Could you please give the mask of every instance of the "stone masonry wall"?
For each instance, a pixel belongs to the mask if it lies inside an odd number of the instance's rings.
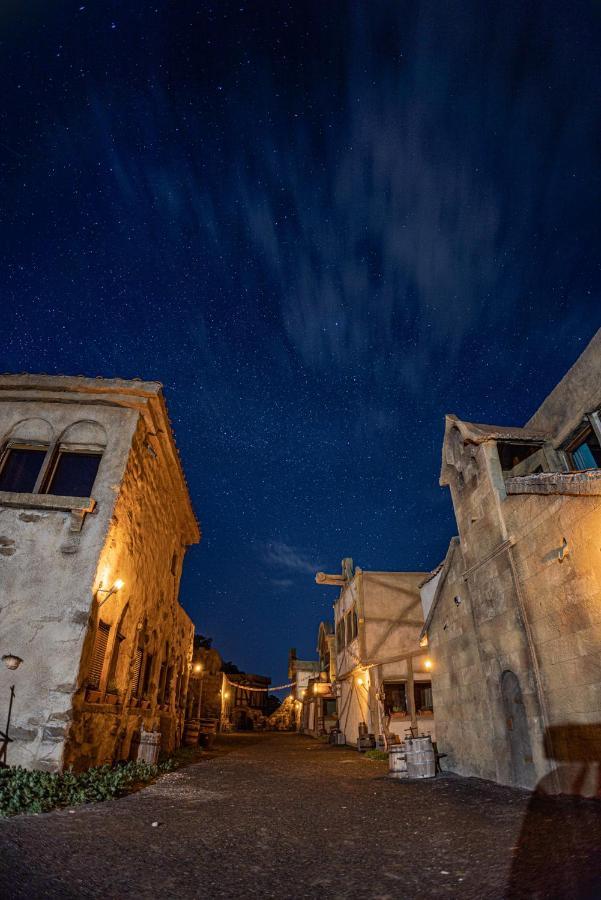
[[[83,650],[74,705],[74,716],[64,762],[81,768],[135,755],[135,740],[141,729],[162,731],[162,750],[170,752],[179,744],[183,727],[185,698],[192,655],[194,626],[177,601],[184,552],[182,515],[171,487],[169,467],[156,436],[148,432],[145,420],[140,417],[106,541],[98,562],[94,590],[112,585],[117,578],[124,580],[124,587],[101,606],[94,606]],[[86,690],[96,631],[100,619],[111,627],[105,663],[99,688],[99,702],[90,702],[90,692]],[[134,670],[138,646],[144,651],[144,662],[150,654],[153,658],[149,687],[145,697],[134,697]],[[118,634],[122,635],[112,685],[109,680]],[[172,682],[163,702],[161,696],[168,674]]]

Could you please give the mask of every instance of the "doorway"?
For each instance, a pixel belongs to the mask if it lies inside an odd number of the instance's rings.
[[[512,671],[506,670],[501,677],[501,689],[506,726],[511,758],[514,785],[527,788],[533,788],[536,784],[536,773],[534,765],[527,717],[520,685],[518,678]]]

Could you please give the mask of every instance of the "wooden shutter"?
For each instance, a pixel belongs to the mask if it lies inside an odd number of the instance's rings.
[[[132,680],[133,690],[132,692],[134,697],[138,697],[140,693],[140,688],[141,670],[143,655],[143,648],[137,647],[134,663],[134,668]]]
[[[90,670],[89,685],[94,688],[98,688],[100,683],[110,630],[110,625],[100,620],[97,631],[94,644],[93,655]]]

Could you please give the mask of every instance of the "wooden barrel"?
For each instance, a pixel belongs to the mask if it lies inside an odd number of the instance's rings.
[[[185,722],[184,731],[183,742],[185,746],[196,746],[199,742],[199,722],[196,718],[195,720],[189,720]]]
[[[435,777],[435,756],[431,738],[429,735],[422,737],[407,739],[406,744],[406,757],[407,773],[408,777],[417,779]]]
[[[402,743],[391,745],[389,752],[389,773],[391,777],[402,778],[407,778],[407,765],[405,753],[405,745]]]

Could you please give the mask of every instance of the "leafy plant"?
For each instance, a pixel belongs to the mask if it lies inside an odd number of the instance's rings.
[[[41,813],[56,808],[106,800],[119,796],[137,784],[148,782],[164,772],[172,770],[174,766],[171,759],[157,766],[142,762],[130,762],[112,766],[106,765],[90,769],[80,774],[75,774],[71,771],[56,774],[27,770],[19,766],[0,769],[0,816],[8,816],[23,813]]]
[[[388,754],[386,751],[374,749],[366,751],[364,755],[367,758],[374,761],[388,761]]]

